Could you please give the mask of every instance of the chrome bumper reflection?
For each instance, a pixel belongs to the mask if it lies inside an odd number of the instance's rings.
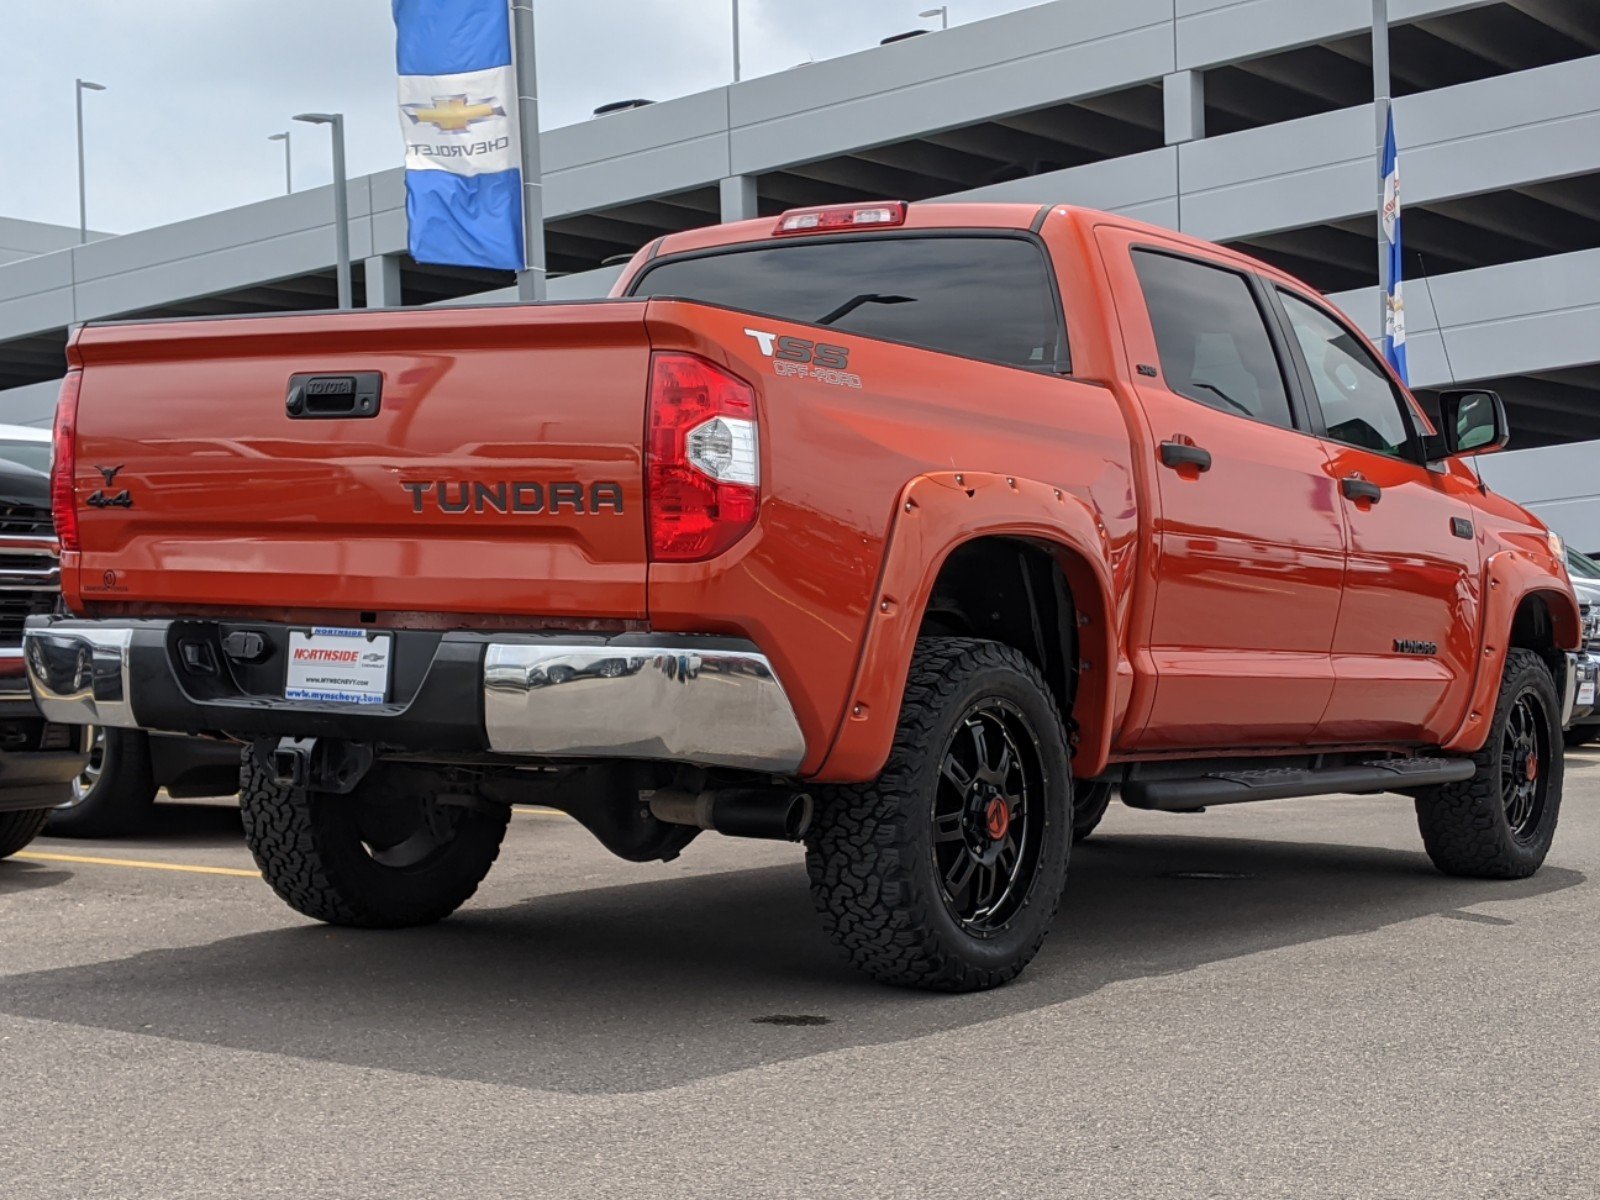
[[[497,752],[556,756],[658,759],[785,773],[797,769],[804,757],[804,740],[796,716],[766,656],[752,650],[702,648],[687,642],[678,645],[638,646],[602,644],[490,644],[485,657],[485,728],[490,747]]]
[[[56,631],[30,628],[25,631],[24,649],[29,677],[35,700],[46,719],[53,722],[131,728],[137,727],[130,701],[129,649],[133,630],[111,626]]]

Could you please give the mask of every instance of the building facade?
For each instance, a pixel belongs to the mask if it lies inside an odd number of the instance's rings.
[[[1110,209],[1234,246],[1281,266],[1329,293],[1371,333],[1377,325],[1376,171],[1369,0],[1057,0],[996,18],[546,132],[542,140],[552,298],[603,295],[625,257],[660,234],[822,202],[886,198],[1051,201]],[[1394,110],[1402,153],[1411,374],[1419,390],[1469,383],[1498,388],[1510,405],[1518,451],[1484,461],[1488,480],[1530,502],[1583,549],[1600,549],[1600,488],[1592,466],[1600,437],[1600,5],[1593,0],[1391,0]],[[334,304],[332,196],[322,188],[80,247],[73,232],[0,223],[0,420],[48,423],[69,326],[90,319],[304,310]],[[511,298],[509,275],[418,265],[406,256],[403,173],[398,168],[349,183],[358,304],[377,306]]]

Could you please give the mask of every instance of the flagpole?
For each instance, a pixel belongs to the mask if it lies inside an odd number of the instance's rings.
[[[1376,120],[1376,208],[1380,319],[1378,327],[1378,342],[1382,347],[1386,343],[1389,314],[1389,298],[1392,288],[1389,248],[1384,227],[1385,185],[1385,149],[1391,102],[1391,84],[1388,0],[1373,0],[1373,71]]]
[[[533,0],[511,0],[515,68],[517,82],[523,200],[524,269],[517,273],[518,298],[526,303],[545,300],[547,283],[536,65],[535,26]]]

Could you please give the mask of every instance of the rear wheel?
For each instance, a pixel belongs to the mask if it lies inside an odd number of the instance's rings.
[[[37,809],[0,813],[0,860],[8,857],[23,849],[35,839],[43,829],[50,814],[50,809]]]
[[[90,756],[83,772],[71,782],[68,801],[50,813],[49,828],[51,835],[69,837],[117,837],[134,832],[150,818],[157,790],[152,771],[148,735],[140,730],[92,728]]]
[[[267,882],[282,899],[302,914],[331,924],[375,928],[394,928],[433,923],[450,914],[474,893],[495,860],[509,820],[509,808],[444,804],[409,783],[424,776],[376,768],[351,794],[341,795],[278,786],[247,752],[241,775],[241,813],[246,841]]]
[[[1512,649],[1508,654],[1489,738],[1474,758],[1478,772],[1466,781],[1428,788],[1417,795],[1416,810],[1425,846],[1434,865],[1449,875],[1505,879],[1531,876],[1542,864],[1552,843],[1559,814],[1564,776],[1559,705],[1552,671],[1539,655],[1527,649]]]
[[[833,939],[855,965],[884,983],[944,991],[971,991],[997,986],[1016,976],[1037,952],[1053,920],[1065,882],[1071,830],[1071,779],[1062,719],[1039,672],[1016,650],[992,642],[929,637],[918,642],[890,760],[876,782],[827,789],[806,842],[813,898]]]

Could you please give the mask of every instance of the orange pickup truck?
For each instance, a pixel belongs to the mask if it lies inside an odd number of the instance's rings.
[[[701,832],[802,840],[822,921],[852,962],[885,982],[950,991],[990,987],[1016,976],[1040,946],[1062,895],[1071,844],[1095,827],[1114,791],[1131,807],[1185,812],[1236,801],[1386,790],[1413,798],[1426,850],[1443,872],[1505,879],[1533,873],[1549,851],[1561,799],[1563,708],[1581,621],[1558,541],[1531,514],[1485,490],[1465,459],[1507,443],[1505,407],[1492,392],[1445,393],[1437,431],[1351,323],[1295,279],[1231,251],[1113,216],[1067,207],[890,203],[818,209],[668,236],[641,250],[606,301],[87,325],[73,335],[56,431],[54,494],[68,616],[32,618],[25,636],[33,691],[49,720],[197,734],[241,743],[245,833],[269,884],[300,913],[338,924],[399,927],[443,918],[471,895],[497,855],[513,802],[564,809],[623,859],[669,860]]]

